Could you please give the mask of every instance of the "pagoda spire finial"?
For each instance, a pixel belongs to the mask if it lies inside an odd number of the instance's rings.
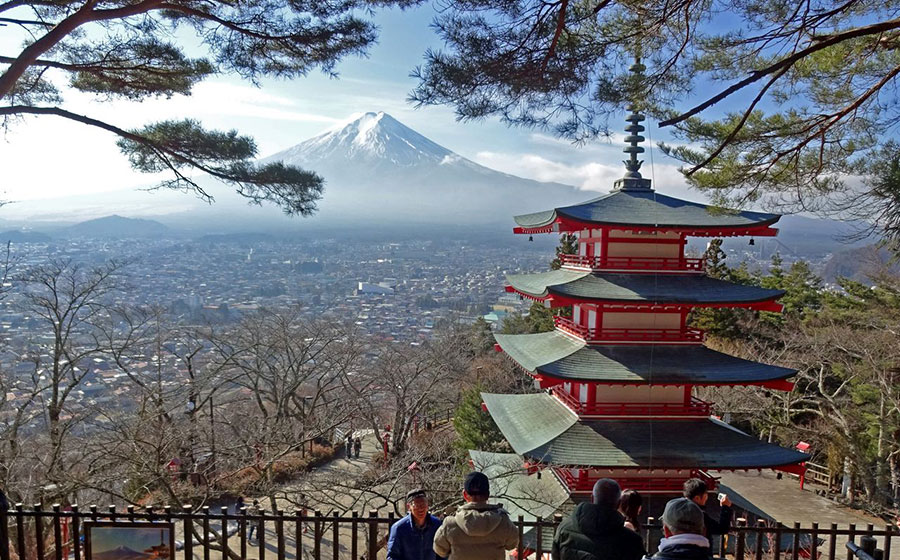
[[[642,178],[640,171],[643,161],[638,159],[637,155],[645,152],[644,148],[640,145],[645,139],[640,133],[646,129],[641,123],[646,118],[640,113],[637,88],[643,81],[643,73],[646,68],[641,61],[640,44],[635,53],[635,60],[629,69],[632,74],[632,84],[630,94],[634,97],[625,109],[630,113],[625,120],[629,123],[624,129],[630,134],[624,139],[628,144],[623,151],[629,155],[629,159],[624,161],[626,172],[623,178],[615,182],[615,189],[629,191],[640,190],[647,191],[652,190],[649,179]]]

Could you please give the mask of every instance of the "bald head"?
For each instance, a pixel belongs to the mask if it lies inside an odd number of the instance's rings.
[[[593,503],[614,509],[617,508],[621,495],[621,489],[616,481],[605,478],[597,481],[593,488],[592,495]]]

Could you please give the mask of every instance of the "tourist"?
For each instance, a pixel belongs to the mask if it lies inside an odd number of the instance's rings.
[[[249,530],[247,540],[250,541],[253,539],[254,535],[258,528],[259,520],[257,519],[248,519],[249,526]],[[259,505],[258,500],[253,500],[252,505],[247,509],[247,513],[251,516],[259,516],[261,512]]]
[[[553,560],[640,560],[645,553],[642,539],[637,533],[625,527],[625,518],[618,510],[621,494],[620,486],[612,479],[600,479],[595,483],[592,493],[592,503],[585,502],[578,504],[571,514],[560,523],[553,541],[551,552]]]
[[[480,472],[472,472],[465,477],[463,495],[465,502],[454,515],[446,518],[435,536],[434,549],[438,556],[445,557],[449,560],[503,560],[506,555],[505,551],[515,548],[518,542],[518,531],[506,512],[500,505],[487,503],[490,496],[490,487],[488,477]]]
[[[729,532],[732,518],[732,503],[726,494],[719,494],[720,512],[719,521],[715,520],[704,511],[708,500],[708,486],[704,481],[696,478],[691,478],[684,483],[683,488],[683,496],[697,504],[704,513],[705,536],[709,538],[715,535],[724,535]]]
[[[711,554],[709,541],[703,534],[705,529],[704,522],[704,513],[694,501],[686,498],[678,498],[668,502],[661,519],[663,526],[664,538],[660,540],[657,553],[650,560],[709,560]]]
[[[624,516],[625,520],[624,526],[640,535],[641,526],[639,516],[642,510],[642,505],[643,501],[641,496],[637,491],[628,489],[622,492],[618,507],[619,512]]]
[[[351,431],[347,436],[345,444],[345,455],[348,460],[352,458],[353,435]]]
[[[441,520],[429,513],[429,501],[424,489],[416,489],[407,493],[406,502],[408,514],[392,525],[390,530],[387,548],[387,560],[436,560],[433,544],[436,532],[441,525]]]
[[[362,445],[361,440],[361,439],[358,435],[354,440],[353,449],[355,458],[359,458]]]

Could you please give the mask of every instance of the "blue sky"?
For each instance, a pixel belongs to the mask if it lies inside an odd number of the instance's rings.
[[[368,58],[348,58],[338,64],[338,80],[318,73],[290,81],[266,80],[259,89],[232,76],[217,76],[198,85],[192,96],[132,103],[123,101],[101,102],[74,92],[64,92],[66,108],[126,127],[136,127],[155,120],[190,117],[200,119],[206,127],[237,130],[256,137],[261,157],[282,150],[313,136],[357,112],[382,110],[436,142],[468,158],[498,170],[540,180],[560,181],[591,190],[607,191],[622,171],[622,145],[603,140],[584,146],[574,146],[539,131],[506,127],[496,119],[458,123],[450,107],[413,108],[405,98],[416,82],[408,76],[428,47],[439,48],[441,43],[429,26],[435,11],[430,3],[412,10],[381,10],[374,19],[381,29],[378,44],[370,49]],[[0,144],[1,196],[9,200],[27,200],[128,189],[152,183],[152,178],[132,171],[115,146],[115,138],[107,133],[49,117],[27,119],[12,127]],[[676,163],[654,150],[654,168],[649,168],[650,154],[646,154],[645,176],[654,175],[658,186],[667,193],[699,200],[699,194],[688,192],[676,170]],[[9,35],[0,38],[0,53],[13,54],[19,41]],[[14,205],[0,209],[0,217],[15,212]],[[652,122],[650,134],[660,137]]]

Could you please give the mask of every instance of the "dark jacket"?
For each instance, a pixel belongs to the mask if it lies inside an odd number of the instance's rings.
[[[638,534],[624,527],[624,517],[614,509],[581,502],[571,514],[562,521],[557,529],[551,552],[553,560],[640,560],[645,553],[642,539]]]
[[[648,559],[653,560],[709,560],[711,556],[710,548],[687,544],[679,544],[661,549],[655,554]]]
[[[710,515],[704,512],[704,523],[707,537],[715,535],[723,535],[729,532],[733,514],[731,506],[721,506],[720,516],[718,521],[714,520]]]
[[[435,560],[439,558],[433,550],[433,542],[435,533],[441,525],[441,520],[431,514],[427,514],[425,526],[421,528],[416,527],[411,514],[407,514],[390,528],[387,550],[387,560]]]

